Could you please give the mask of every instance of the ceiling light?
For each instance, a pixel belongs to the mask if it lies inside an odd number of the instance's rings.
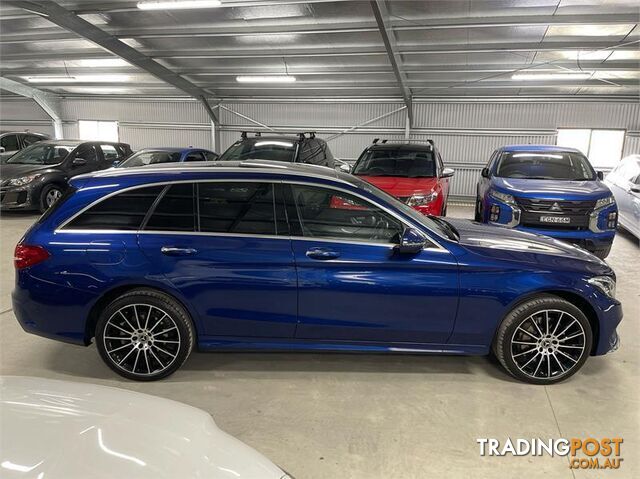
[[[96,83],[125,82],[132,78],[128,75],[118,75],[114,74],[112,75],[86,75],[64,76],[37,76],[27,77],[26,80],[31,83],[83,83],[81,82]]]
[[[220,0],[164,0],[162,1],[141,1],[137,3],[137,8],[143,10],[159,10],[182,9],[197,9],[218,7],[222,5]]]
[[[124,60],[120,58],[98,58],[94,59],[82,59],[78,61],[78,65],[85,67],[109,67],[130,66],[130,64]]]
[[[288,75],[284,75],[280,76],[237,76],[236,81],[240,83],[292,83],[296,81],[296,77]]]
[[[611,53],[611,50],[597,50],[593,51],[587,50],[570,50],[566,51],[561,51],[560,53],[564,58],[572,60],[603,60],[608,58]]]
[[[514,80],[574,80],[584,80],[589,79],[592,75],[592,73],[578,73],[568,72],[566,73],[529,73],[515,74],[510,77]]]
[[[599,24],[584,24],[580,25],[553,25],[548,28],[546,37],[567,36],[625,36],[634,26],[634,24],[625,24],[617,25],[611,24],[607,25]]]

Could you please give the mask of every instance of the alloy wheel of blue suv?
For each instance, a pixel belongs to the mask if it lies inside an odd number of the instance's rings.
[[[143,381],[162,379],[180,369],[196,346],[201,351],[280,350],[487,355],[492,349],[510,376],[532,384],[549,384],[564,380],[580,369],[590,355],[602,355],[618,348],[617,326],[622,318],[622,307],[615,297],[615,274],[606,263],[580,248],[544,236],[457,219],[426,216],[357,177],[321,167],[261,160],[115,169],[74,178],[68,190],[27,233],[15,249],[16,284],[12,296],[15,316],[25,331],[86,347],[94,341],[102,359],[113,371],[126,378]]]

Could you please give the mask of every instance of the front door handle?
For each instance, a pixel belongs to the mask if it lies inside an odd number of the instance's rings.
[[[326,248],[321,248],[317,247],[309,249],[306,253],[306,256],[312,259],[325,260],[337,259],[340,255],[340,253]]]
[[[160,249],[162,253],[169,256],[183,256],[192,255],[198,252],[193,248],[184,248],[169,246],[164,246]]]

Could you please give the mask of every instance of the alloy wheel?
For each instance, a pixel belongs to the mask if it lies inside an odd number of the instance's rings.
[[[531,378],[540,379],[554,379],[563,376],[571,371],[579,362],[585,352],[586,338],[584,329],[580,321],[570,314],[564,311],[548,309],[534,313],[523,320],[515,330],[511,339],[510,350],[512,360],[520,371]]]
[[[50,207],[60,199],[62,195],[62,193],[59,189],[53,188],[46,193],[45,199],[45,203],[48,209]]]
[[[127,372],[135,375],[148,376],[158,374],[170,367],[178,356],[181,343],[180,331],[170,314],[155,306],[148,304],[130,304],[119,309],[109,318],[105,326],[103,340],[106,353],[114,365]]]

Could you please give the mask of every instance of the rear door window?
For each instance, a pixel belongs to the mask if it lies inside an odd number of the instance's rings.
[[[194,199],[194,185],[190,183],[171,185],[164,194],[156,206],[144,228],[146,230],[179,231],[196,231],[196,220]]]
[[[203,152],[196,151],[195,152],[191,152],[186,156],[184,160],[185,162],[198,161],[204,161],[204,157],[202,153]]]
[[[276,221],[276,217],[278,217],[273,184],[258,182],[212,182],[198,184],[198,204],[200,231],[215,233],[266,235],[288,234],[284,221]]]
[[[15,151],[19,150],[18,139],[17,135],[11,134],[0,138],[0,144],[5,150],[5,152]]]
[[[87,209],[65,225],[64,229],[85,230],[111,230],[134,231],[139,229],[148,211],[160,192],[165,188],[161,185],[156,185],[128,190],[105,199]]]

